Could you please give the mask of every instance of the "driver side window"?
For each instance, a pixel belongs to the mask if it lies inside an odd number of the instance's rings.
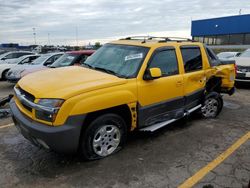
[[[169,76],[179,74],[178,65],[178,63],[176,55],[175,49],[169,49],[161,51],[160,51],[156,53],[153,57],[152,61],[150,63],[149,68],[160,68],[162,73],[162,76]]]

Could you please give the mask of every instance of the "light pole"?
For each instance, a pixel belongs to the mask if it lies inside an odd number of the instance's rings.
[[[48,33],[48,45],[50,45],[50,33]]]
[[[76,46],[78,46],[78,26],[76,26]]]
[[[36,44],[36,28],[32,28],[33,30],[34,42],[35,46]]]

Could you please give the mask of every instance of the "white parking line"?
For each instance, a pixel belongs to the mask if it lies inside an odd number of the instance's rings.
[[[14,123],[10,123],[12,124],[8,124],[6,125],[0,126],[0,130],[1,129],[14,126]]]

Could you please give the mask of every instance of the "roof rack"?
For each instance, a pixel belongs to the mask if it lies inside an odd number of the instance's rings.
[[[145,41],[158,40],[158,42],[198,42],[196,41],[188,38],[176,37],[164,37],[148,36],[130,36],[132,37],[128,37],[120,39],[121,40],[143,40],[142,43],[143,43],[147,42]]]

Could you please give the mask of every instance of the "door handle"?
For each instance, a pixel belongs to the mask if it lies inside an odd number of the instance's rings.
[[[179,87],[183,85],[183,82],[181,81],[177,81],[176,84],[177,87]]]

